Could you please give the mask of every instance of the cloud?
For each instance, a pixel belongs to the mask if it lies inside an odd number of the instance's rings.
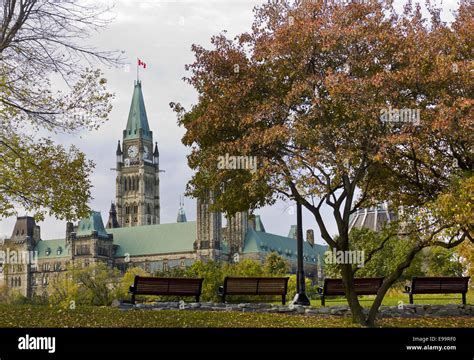
[[[96,48],[124,50],[129,62],[129,68],[103,69],[110,89],[117,96],[109,119],[98,131],[82,133],[78,136],[62,135],[55,137],[59,142],[68,145],[75,144],[97,164],[91,179],[94,187],[91,207],[102,212],[103,220],[107,220],[110,203],[115,198],[115,173],[111,169],[115,167],[115,153],[117,141],[122,139],[122,132],[126,125],[136,72],[136,57],[142,58],[147,64],[147,70],[140,72],[149,122],[160,150],[160,166],[167,171],[161,174],[161,223],[176,222],[179,197],[184,193],[185,187],[192,174],[186,163],[187,149],[180,143],[185,130],[178,127],[176,117],[169,107],[170,101],[179,102],[188,107],[197,101],[195,90],[180,80],[186,75],[184,65],[193,61],[193,55],[190,50],[193,43],[209,46],[210,38],[223,30],[227,30],[230,37],[249,30],[253,20],[253,7],[264,2],[251,0],[215,1],[182,0],[178,1],[148,0],[143,1],[129,0],[118,0],[113,11],[115,19],[107,29],[91,39]],[[272,207],[267,207],[259,211],[267,231],[286,235],[291,225],[296,223],[296,215],[284,210],[292,204],[279,202]],[[49,217],[41,225],[43,239],[65,237],[65,223]],[[11,235],[15,219],[9,218],[0,222],[0,233]],[[188,221],[196,218],[195,200],[185,199]],[[305,228],[314,228],[317,239],[319,233],[312,215],[305,211],[304,216]],[[457,7],[455,0],[450,0],[445,9]],[[331,223],[328,230],[335,234],[337,228]],[[112,4],[111,0],[99,0],[103,3]],[[449,18],[449,11],[444,11],[443,16]]]

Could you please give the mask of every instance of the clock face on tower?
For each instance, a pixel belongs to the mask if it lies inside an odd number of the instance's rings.
[[[137,158],[138,154],[138,150],[137,146],[133,145],[129,147],[127,151],[129,158],[133,159]]]

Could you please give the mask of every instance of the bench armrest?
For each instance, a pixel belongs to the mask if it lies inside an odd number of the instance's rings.
[[[410,293],[411,291],[411,287],[409,286],[405,286],[405,291],[406,293]]]
[[[131,285],[129,288],[129,293],[134,293],[134,288],[135,290],[134,285]]]
[[[317,288],[317,292],[319,295],[323,295],[324,290],[323,287],[318,286]]]
[[[223,286],[219,286],[218,291],[218,293],[222,295],[224,292],[224,287]]]

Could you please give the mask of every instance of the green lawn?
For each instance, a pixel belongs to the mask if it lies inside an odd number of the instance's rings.
[[[86,327],[169,327],[183,328],[188,327],[264,328],[271,327],[275,328],[294,327],[356,327],[348,317],[322,316],[311,316],[276,314],[230,312],[184,311],[175,310],[165,311],[135,310],[123,311],[109,307],[78,307],[74,310],[66,310],[56,307],[33,305],[12,305],[0,304],[0,327],[56,327],[63,328]],[[474,317],[448,317],[450,318],[392,319],[384,319],[379,322],[379,326],[384,327],[474,327]]]
[[[414,304],[429,304],[433,305],[446,304],[462,304],[462,298],[460,294],[427,294],[425,295],[414,295]],[[409,299],[408,295],[398,291],[392,291],[383,299],[383,305],[388,306],[397,306],[401,300],[405,304],[409,304]],[[347,301],[342,297],[330,297],[326,299],[326,306],[330,306],[347,305]],[[359,296],[360,302],[363,307],[370,307],[372,304],[376,296]],[[474,305],[474,291],[470,290],[467,294],[467,304]],[[315,307],[321,307],[321,302],[319,298],[315,300],[311,300],[311,305]]]

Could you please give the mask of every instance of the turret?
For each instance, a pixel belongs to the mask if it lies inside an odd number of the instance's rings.
[[[122,164],[123,162],[123,152],[122,152],[120,140],[118,142],[116,153],[116,157],[117,165]]]
[[[180,198],[180,202],[178,212],[177,221],[178,223],[183,222],[187,222],[187,220],[184,207],[184,198],[182,201]]]
[[[159,166],[159,152],[157,142],[155,142],[155,146],[153,154],[153,162],[158,168]]]
[[[111,206],[109,212],[109,218],[107,222],[106,228],[110,229],[111,228],[119,228],[120,226],[120,225],[117,219],[117,213],[116,208],[114,203],[111,203]]]

